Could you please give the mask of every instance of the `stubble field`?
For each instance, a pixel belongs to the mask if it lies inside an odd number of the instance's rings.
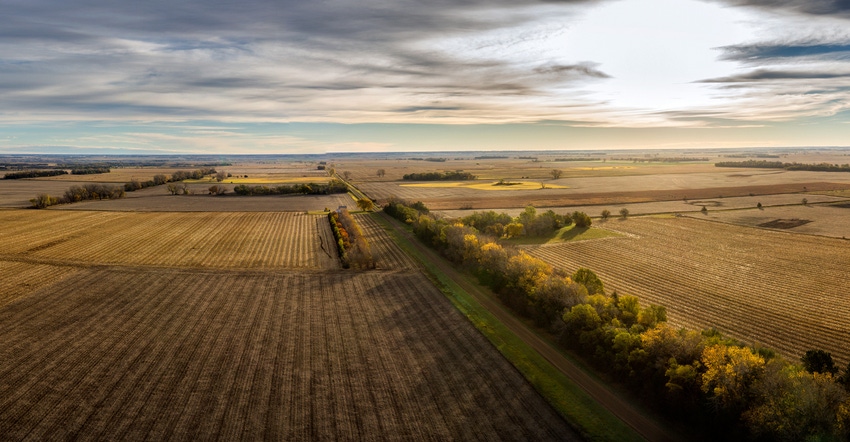
[[[643,302],[666,306],[671,324],[697,329],[716,328],[728,335],[749,343],[757,343],[774,349],[790,359],[797,359],[809,348],[830,351],[841,365],[850,361],[850,321],[850,301],[846,293],[850,248],[845,240],[811,236],[738,226],[683,217],[647,218],[609,221],[601,225],[628,236],[601,240],[526,247],[530,253],[556,266],[572,271],[581,266],[596,271],[606,284],[606,290],[638,296]]]
[[[0,435],[11,440],[75,439],[82,440],[154,439],[235,440],[422,440],[578,440],[568,425],[474,327],[444,297],[368,215],[358,215],[383,270],[360,272],[339,270],[334,249],[331,260],[321,246],[331,235],[324,216],[287,213],[132,213],[21,210],[0,212],[0,223],[8,227],[0,239],[0,343]]]

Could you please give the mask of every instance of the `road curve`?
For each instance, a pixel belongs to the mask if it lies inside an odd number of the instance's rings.
[[[558,349],[535,333],[525,324],[519,320],[481,286],[472,283],[450,263],[433,250],[425,246],[415,238],[413,234],[401,227],[395,219],[381,212],[397,233],[405,238],[444,273],[465,290],[518,337],[542,356],[595,400],[649,441],[667,442],[679,440],[619,396],[611,392],[604,384],[593,378],[564,356]]]

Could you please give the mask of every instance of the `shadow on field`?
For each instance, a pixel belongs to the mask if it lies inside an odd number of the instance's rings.
[[[556,237],[563,241],[569,241],[574,239],[589,230],[589,227],[576,227],[562,232]]]

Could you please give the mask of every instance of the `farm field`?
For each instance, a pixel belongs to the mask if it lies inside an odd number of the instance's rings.
[[[324,217],[291,212],[199,213],[135,213],[41,210],[0,210],[0,222],[4,227],[4,234],[0,239],[0,257],[11,260],[84,266],[103,265],[238,269],[335,269],[339,267],[333,239]]]
[[[448,188],[403,186],[408,182],[378,183],[364,183],[357,186],[371,198],[381,201],[394,197],[415,201],[423,201],[429,208],[440,210],[477,209],[500,209],[522,207],[530,203],[537,207],[560,207],[572,205],[618,204],[737,197],[753,195],[780,194],[821,191],[850,188],[850,174],[828,174],[813,172],[769,172],[759,171],[743,174],[738,171],[740,176],[731,180],[725,172],[694,174],[671,174],[650,176],[607,177],[548,180],[540,180],[541,183],[558,185],[565,187],[527,190],[489,190],[485,192],[468,186]],[[727,169],[715,168],[720,171]]]
[[[335,250],[322,247],[334,244],[325,216],[286,212],[209,213],[0,210],[4,234],[0,239],[0,380],[0,435],[9,440],[60,438],[96,439],[359,440],[367,439],[580,440],[560,416],[395,245],[369,214],[356,215],[373,248],[380,270],[365,272],[340,270]]]
[[[640,217],[622,221],[610,221],[605,225],[628,236],[602,240],[527,247],[528,252],[556,266],[572,271],[579,267],[591,268],[605,281],[606,290],[638,296],[643,302],[666,306],[671,324],[695,329],[716,328],[725,334],[751,344],[756,343],[775,349],[788,359],[797,360],[808,349],[821,349],[831,352],[838,363],[846,365],[850,358],[847,342],[850,337],[850,302],[846,295],[847,264],[850,260],[850,248],[845,240],[795,234],[737,226],[683,217]]]
[[[790,224],[805,223],[794,227],[786,227],[788,232],[827,236],[839,238],[850,238],[850,206],[847,202],[835,204],[813,204],[814,200],[813,196],[806,196],[809,201],[808,205],[802,205],[775,207],[765,207],[761,210],[756,209],[729,211],[710,211],[705,215],[696,214],[691,216],[746,226],[758,227],[769,223],[775,220],[801,220]]]
[[[298,212],[334,210],[341,206],[353,207],[356,202],[347,194],[319,195],[240,196],[232,194],[232,185],[224,185],[228,190],[228,194],[217,196],[208,195],[208,185],[195,184],[188,186],[192,189],[193,195],[171,195],[163,185],[127,193],[125,198],[113,200],[87,201],[73,204],[53,206],[50,210],[87,210],[157,212],[179,211],[184,212],[250,212],[283,211]],[[31,205],[27,200],[25,206]]]
[[[93,268],[81,270],[74,275],[0,307],[0,367],[0,432],[9,440],[60,438],[108,439],[345,440],[364,439],[577,440],[567,425],[515,370],[420,273],[251,273],[169,270]]]
[[[559,207],[547,207],[546,210],[551,209],[557,213],[570,213],[574,211],[584,212],[593,217],[599,217],[602,210],[609,209],[613,218],[617,216],[621,208],[627,208],[632,215],[699,212],[704,205],[709,210],[708,217],[710,218],[716,215],[723,217],[721,210],[755,208],[759,202],[764,207],[801,204],[802,198],[807,198],[810,205],[814,204],[834,202],[838,203],[848,201],[848,197],[810,194],[779,194],[777,195],[768,195],[720,198],[711,198],[690,200],[686,202],[681,200],[626,204],[598,205],[574,205]],[[451,217],[464,217],[477,211],[473,209],[465,210],[442,210],[438,213]],[[515,217],[523,211],[524,207],[500,209],[497,212],[503,212]]]

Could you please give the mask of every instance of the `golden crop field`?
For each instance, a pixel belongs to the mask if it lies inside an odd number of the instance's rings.
[[[370,215],[357,215],[378,262],[378,270],[363,272],[340,269],[326,216],[290,212],[121,212],[45,210],[0,210],[0,343],[0,440],[82,439],[97,440],[179,439],[188,440],[368,440],[386,438],[405,440],[580,440],[566,422],[418,269]]]
[[[110,265],[254,269],[277,268],[300,268],[333,269],[338,267],[333,240],[326,222],[320,217],[293,212],[204,212],[200,213],[160,212],[131,213],[127,212],[95,212],[50,210],[44,211],[19,210],[0,212],[0,220],[6,234],[0,237],[0,249],[4,257],[39,262],[81,263],[85,265]]]
[[[572,271],[581,266],[596,271],[606,284],[606,290],[637,296],[644,302],[666,306],[671,324],[697,329],[714,327],[726,334],[751,344],[757,343],[774,349],[793,361],[810,349],[828,350],[842,365],[850,361],[850,324],[850,299],[847,295],[848,264],[850,260],[850,249],[846,240],[804,235],[739,226],[684,217],[651,218],[644,217],[608,221],[603,225],[628,236],[592,241],[528,247],[530,253],[556,266]]]

